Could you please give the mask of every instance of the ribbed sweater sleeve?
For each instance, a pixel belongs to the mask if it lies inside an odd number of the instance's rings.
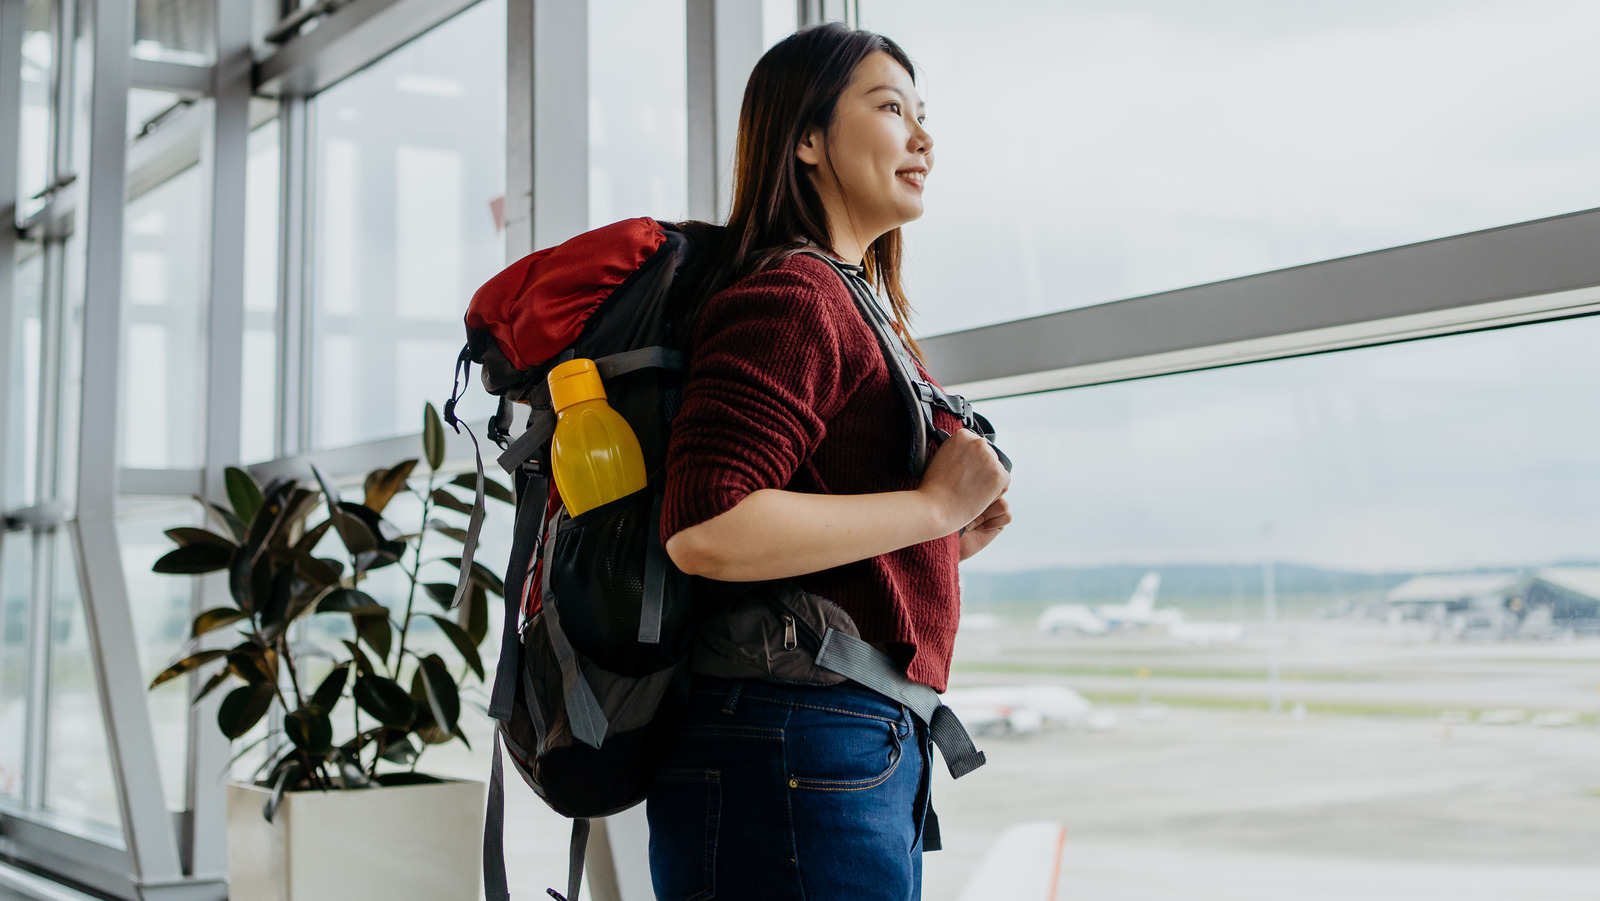
[[[708,299],[695,324],[695,351],[669,445],[661,540],[727,511],[752,492],[764,488],[783,489],[827,434],[827,423],[849,399],[853,388],[843,373],[837,298],[840,286],[823,284],[816,272],[800,267],[781,267],[748,278]]]

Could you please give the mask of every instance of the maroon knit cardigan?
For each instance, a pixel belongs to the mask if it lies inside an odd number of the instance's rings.
[[[725,288],[706,302],[694,327],[694,347],[681,409],[674,421],[667,452],[667,476],[660,540],[729,510],[748,494],[763,487],[821,494],[859,494],[914,489],[918,484],[904,466],[912,426],[873,331],[863,318],[840,276],[822,260],[801,254]],[[793,579],[805,590],[831,599],[852,617],[865,641],[884,643],[912,680],[945,691],[959,615],[959,537],[952,535]],[[962,426],[958,418],[936,409],[935,425],[951,434]]]

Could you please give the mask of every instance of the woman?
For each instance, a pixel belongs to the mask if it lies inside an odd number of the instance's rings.
[[[902,337],[909,309],[899,282],[900,225],[920,217],[933,148],[905,52],[887,38],[833,24],[800,31],[767,52],[752,72],[741,111],[733,207],[712,292],[695,319],[689,377],[669,448],[661,532],[669,556],[685,572],[732,583],[786,578],[842,607],[865,638],[890,655],[913,680],[944,691],[958,617],[957,564],[989,544],[1011,519],[1003,496],[1010,477],[984,439],[941,410],[934,423],[949,434],[917,480],[908,474],[905,455],[912,429],[876,339],[836,270],[813,252],[859,267],[890,301]],[[851,682],[825,687],[697,676],[692,705],[648,798],[652,875],[660,899],[919,899],[921,851],[929,781],[925,728],[902,706]]]

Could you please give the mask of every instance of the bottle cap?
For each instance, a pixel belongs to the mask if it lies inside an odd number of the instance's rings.
[[[588,358],[576,358],[559,365],[549,372],[547,377],[553,408],[557,413],[574,404],[595,399],[606,399],[606,393],[595,363]]]

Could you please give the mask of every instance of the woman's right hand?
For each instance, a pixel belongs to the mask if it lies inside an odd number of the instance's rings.
[[[1001,463],[998,456],[983,437],[970,429],[962,428],[951,435],[934,451],[917,489],[934,505],[943,524],[948,525],[948,532],[953,532],[973,521],[1009,488],[1010,474]]]

